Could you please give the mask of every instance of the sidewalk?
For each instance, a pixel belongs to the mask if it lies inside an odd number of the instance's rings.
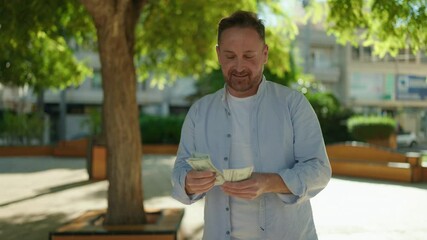
[[[106,181],[93,182],[87,181],[88,177],[85,167],[85,160],[81,158],[66,159],[47,157],[36,157],[32,158],[0,158],[0,240],[19,240],[23,239],[40,240],[48,240],[48,232],[75,218],[87,210],[107,208],[106,196],[108,186]],[[407,239],[422,240],[427,236],[427,184],[404,184],[380,181],[346,178],[333,178],[327,188],[312,200],[313,209],[318,233],[321,240],[362,239],[388,240]],[[189,240],[201,239],[203,224],[203,200],[190,206],[186,206],[170,198],[170,174],[175,156],[163,155],[145,155],[143,163],[143,169],[145,204],[146,208],[179,207],[185,207],[186,211],[182,226],[183,232],[187,235]]]

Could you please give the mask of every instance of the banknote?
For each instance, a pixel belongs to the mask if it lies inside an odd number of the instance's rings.
[[[219,171],[213,164],[208,154],[198,153],[193,153],[189,159],[187,159],[187,163],[195,170],[200,171],[211,171],[216,173],[216,178],[215,185],[222,185],[226,181],[239,181],[244,180],[250,177],[253,171],[253,167],[249,167],[237,169],[224,169],[223,172]]]
[[[247,179],[250,177],[253,171],[253,167],[251,166],[252,167],[248,167],[237,169],[224,169],[223,172],[224,177],[225,181],[232,181],[230,182],[241,181]]]
[[[187,160],[187,162],[194,170],[201,171],[210,171],[215,172],[216,176],[215,186],[216,185],[220,185],[224,183],[225,182],[224,178],[222,174],[212,163],[209,156],[207,154],[207,158],[206,156],[196,157],[193,156]]]

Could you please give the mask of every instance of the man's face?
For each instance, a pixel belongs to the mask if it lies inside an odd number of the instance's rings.
[[[268,57],[268,48],[254,29],[250,28],[244,28],[235,27],[224,30],[220,37],[220,41],[217,47],[217,54],[224,78],[227,84],[230,94],[237,97],[248,97],[256,94],[260,82],[262,78],[263,66],[267,61]]]

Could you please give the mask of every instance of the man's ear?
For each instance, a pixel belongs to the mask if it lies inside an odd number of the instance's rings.
[[[265,65],[267,63],[268,59],[268,46],[266,43],[263,49],[264,63]]]

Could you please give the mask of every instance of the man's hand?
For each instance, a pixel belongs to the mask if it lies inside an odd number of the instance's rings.
[[[185,187],[186,193],[190,195],[193,194],[199,194],[204,193],[210,190],[214,185],[216,177],[215,173],[210,171],[198,171],[192,170],[187,173],[185,181]]]
[[[289,190],[281,178],[278,174],[270,173],[253,173],[249,179],[237,182],[225,182],[221,187],[224,192],[229,195],[235,197],[252,200],[258,197],[264,193],[272,192],[281,193],[289,193]]]

